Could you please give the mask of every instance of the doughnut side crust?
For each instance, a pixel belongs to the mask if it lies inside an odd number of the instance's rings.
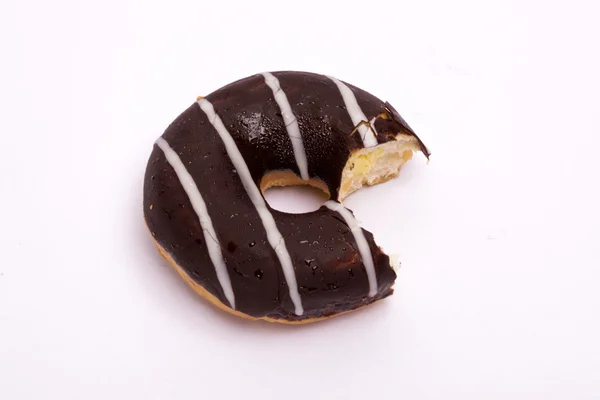
[[[193,291],[220,309],[238,317],[250,320],[262,320],[273,323],[278,323],[292,325],[301,325],[321,321],[325,319],[341,315],[342,315],[362,308],[369,304],[360,305],[355,308],[325,316],[311,318],[307,318],[299,320],[288,320],[279,318],[265,317],[256,318],[231,308],[224,303],[189,276],[187,272],[174,261],[172,257],[158,242],[154,241],[155,244],[159,253],[180,276],[188,285]]]

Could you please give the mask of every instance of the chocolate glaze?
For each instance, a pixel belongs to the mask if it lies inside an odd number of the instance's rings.
[[[194,180],[204,200],[215,229],[236,298],[236,309],[253,317],[293,320],[322,317],[353,309],[390,295],[396,275],[389,264],[389,259],[374,242],[372,234],[363,230],[373,256],[378,283],[378,295],[368,298],[368,278],[353,235],[340,215],[324,207],[311,213],[289,214],[269,208],[283,237],[292,260],[305,313],[296,315],[278,258],[267,240],[265,229],[234,168],[221,139],[198,104],[193,104],[170,125],[162,136],[179,156]],[[339,90],[329,78],[316,74],[293,72],[276,72],[281,88],[285,93],[297,119],[305,148],[310,176],[321,179],[329,189],[332,199],[337,199],[343,169],[352,151],[363,147],[362,141],[346,110]],[[266,84],[262,75],[255,75],[228,85],[206,96],[235,141],[257,185],[268,171],[290,170],[299,175],[291,143],[272,91]],[[178,178],[160,149],[155,146],[149,160],[144,185],[144,209],[147,225],[157,241],[189,276],[224,303],[228,305],[207,251],[200,223]],[[400,133],[416,136],[394,108],[362,90],[349,85],[365,115],[370,119],[382,113],[385,117],[375,120],[378,143],[385,143]],[[427,149],[419,139],[423,152],[429,156]]]

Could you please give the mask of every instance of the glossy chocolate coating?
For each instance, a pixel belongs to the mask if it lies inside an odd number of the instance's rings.
[[[204,200],[216,231],[236,299],[236,309],[253,317],[293,320],[322,317],[353,309],[390,295],[396,275],[389,264],[389,259],[375,243],[370,232],[364,231],[372,253],[378,282],[377,296],[368,297],[368,279],[354,237],[343,218],[337,213],[324,207],[306,214],[288,214],[269,208],[283,237],[292,260],[305,313],[296,316],[278,258],[267,240],[265,229],[234,168],[221,139],[200,107],[194,103],[169,126],[163,136],[178,155],[193,178]],[[297,72],[275,72],[297,119],[306,152],[310,177],[320,178],[328,186],[332,199],[337,199],[343,169],[352,151],[363,147],[362,141],[352,122],[336,85],[326,76]],[[290,170],[299,175],[291,143],[278,106],[262,75],[254,75],[226,86],[206,96],[234,139],[257,185],[268,171]],[[180,182],[161,150],[155,146],[149,160],[144,185],[144,211],[147,225],[157,241],[189,276],[225,304],[226,300],[209,257],[200,223]],[[369,119],[384,112],[388,119],[378,118],[375,123],[378,143],[388,142],[400,133],[415,134],[390,105],[349,84],[361,108]]]

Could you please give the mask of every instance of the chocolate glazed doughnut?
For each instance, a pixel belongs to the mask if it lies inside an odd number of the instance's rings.
[[[221,308],[240,316],[277,322],[294,323],[309,322],[359,308],[391,295],[396,275],[388,257],[375,243],[371,233],[359,227],[351,212],[339,203],[349,194],[363,185],[381,182],[394,176],[416,150],[429,157],[429,151],[393,107],[360,89],[331,77],[304,72],[275,72],[254,75],[230,84],[197,101],[179,116],[156,142],[148,163],[144,185],[144,208],[145,220],[160,252],[196,291]],[[321,188],[331,197],[319,210],[303,214],[289,214],[272,209],[261,195],[268,187],[306,183]]]

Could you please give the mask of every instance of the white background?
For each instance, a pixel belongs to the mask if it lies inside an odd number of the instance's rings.
[[[0,4],[0,399],[485,399],[600,399],[600,162],[600,95],[599,12],[597,2],[511,1],[371,1],[355,2],[299,1],[115,1],[7,1]],[[346,203],[386,250],[400,254],[402,262],[394,296],[363,311],[309,326],[293,327],[248,322],[224,314],[197,297],[156,254],[142,219],[142,178],[153,142],[173,119],[197,98],[241,77],[268,70],[305,70],[334,75],[394,104],[434,153],[429,164],[417,156],[394,181],[353,194]],[[268,197],[288,209],[302,206],[278,192]]]

